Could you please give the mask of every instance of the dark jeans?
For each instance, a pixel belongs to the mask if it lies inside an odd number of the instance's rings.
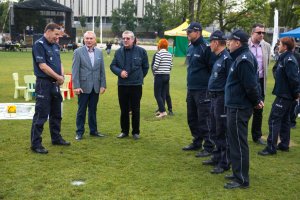
[[[279,135],[281,141],[278,145],[279,148],[285,150],[289,149],[290,137],[290,109],[292,105],[293,101],[294,100],[283,99],[285,98],[276,97],[272,105],[271,113],[270,114],[268,123],[269,125],[269,135],[267,141],[267,150],[272,153],[276,153],[277,149],[275,148],[277,147],[278,135]]]
[[[212,159],[218,163],[218,166],[224,169],[229,169],[230,167],[230,162],[229,147],[227,134],[226,129],[227,131],[226,120],[226,109],[224,105],[224,92],[213,92],[215,93],[210,93],[211,97],[211,108],[210,112],[212,128],[212,137],[216,146],[216,147],[213,151],[213,155]]]
[[[256,141],[261,138],[262,134],[262,127],[263,113],[263,109],[257,109],[253,108],[253,112],[252,125],[251,130],[252,136],[252,140],[255,141]],[[261,97],[262,97],[264,101],[264,97],[265,99],[264,92],[264,78],[260,78],[259,80],[260,86]]]
[[[164,104],[165,106],[166,97],[169,86],[170,75],[168,74],[156,74],[154,78],[154,94],[159,108],[159,112],[165,112],[166,110]]]
[[[203,146],[206,151],[211,152],[212,152],[214,148],[214,144],[211,137],[211,122],[209,114],[210,110],[211,103],[207,90],[188,90],[187,95],[187,117],[188,123],[192,136],[194,137],[193,142],[196,146],[201,147],[202,147],[202,143],[204,139],[204,143]]]
[[[139,130],[140,124],[140,102],[142,95],[142,87],[141,85],[133,86],[129,86],[119,85],[118,88],[118,93],[119,103],[121,111],[120,123],[121,125],[121,132],[125,134],[129,134],[130,124],[129,114],[129,110],[131,107],[132,115],[132,134],[140,134],[140,128]]]
[[[97,110],[97,106],[99,98],[99,93],[95,93],[94,88],[91,93],[87,94],[86,93],[82,93],[78,95],[78,108],[76,120],[76,124],[77,128],[76,133],[78,135],[83,135],[85,131],[84,124],[85,126],[87,107],[88,109],[88,121],[90,132],[90,134],[98,133],[97,124],[96,114]]]
[[[297,119],[299,112],[300,114],[300,110],[299,99],[298,101],[294,101],[292,104],[290,111],[290,125],[291,127],[295,127],[296,125],[296,117]]]
[[[44,128],[44,124],[47,120],[49,115],[49,126],[51,137],[52,142],[61,141],[62,137],[60,133],[61,129],[61,119],[62,121],[61,112],[61,107],[62,97],[60,93],[60,89],[57,84],[47,79],[43,79],[37,78],[35,90],[36,96],[35,114],[34,114],[32,123],[31,132],[31,148],[37,148],[42,146],[42,138],[41,136]]]
[[[227,108],[227,124],[228,138],[230,150],[230,157],[232,165],[232,170],[233,174],[237,180],[241,184],[249,184],[249,150],[247,136],[248,138],[248,123],[250,118],[252,114],[252,108],[243,109],[233,108]]]

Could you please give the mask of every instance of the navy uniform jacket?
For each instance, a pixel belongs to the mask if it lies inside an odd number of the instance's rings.
[[[230,54],[234,61],[231,66],[230,70],[225,87],[225,106],[232,108],[241,108],[239,109],[251,108],[255,106],[260,102],[261,98],[259,94],[259,90],[257,68],[257,62],[255,58],[249,49],[247,45],[243,45],[243,46],[236,50]]]
[[[202,36],[190,45],[187,54],[188,67],[187,70],[187,84],[188,90],[192,90],[207,89],[209,77],[210,77],[211,68],[212,68],[214,60],[212,59],[214,58],[213,54],[210,49],[206,44],[204,41]]]
[[[43,78],[47,78],[55,80],[42,71],[39,66],[40,63],[45,63],[55,72],[60,75],[62,75],[61,71],[61,67],[60,50],[58,45],[49,43],[45,37],[44,36],[37,40],[33,46],[32,54],[33,56],[34,73],[36,77]]]
[[[300,93],[299,72],[298,63],[292,52],[288,51],[286,51],[286,52],[280,55],[279,58],[274,67],[275,85],[272,93],[277,96],[280,97],[293,100],[297,98],[299,93]]]
[[[146,75],[148,72],[149,66],[147,52],[142,48],[135,45],[134,45],[130,51],[131,51],[131,59],[129,62],[129,67],[125,62],[125,48],[123,47],[119,48],[116,52],[114,56],[114,58],[110,66],[111,71],[116,75],[118,76],[118,85],[123,85],[127,86],[132,85],[141,85],[143,84],[143,80]],[[122,70],[126,70],[128,73],[128,78],[124,78],[120,77]]]
[[[232,59],[229,53],[225,48],[224,50],[217,55],[217,59],[213,66],[211,74],[208,85],[208,90],[211,92],[220,92],[224,91],[227,77],[229,72],[230,67],[232,63]]]

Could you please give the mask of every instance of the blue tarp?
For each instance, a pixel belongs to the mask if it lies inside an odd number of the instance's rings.
[[[279,38],[286,37],[291,37],[300,38],[300,27],[298,28],[297,28],[293,30],[286,32],[280,34],[279,37]]]

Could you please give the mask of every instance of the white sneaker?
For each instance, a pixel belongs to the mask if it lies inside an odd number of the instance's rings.
[[[166,115],[167,117],[167,112],[161,112],[160,114],[156,116],[156,118],[160,118],[161,119],[165,117]]]

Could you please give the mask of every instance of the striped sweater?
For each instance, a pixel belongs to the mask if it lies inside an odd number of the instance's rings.
[[[154,63],[152,67],[153,69],[153,73],[156,74],[170,74],[171,69],[173,65],[172,60],[172,56],[167,50],[163,49],[160,50],[160,51],[155,54]]]

